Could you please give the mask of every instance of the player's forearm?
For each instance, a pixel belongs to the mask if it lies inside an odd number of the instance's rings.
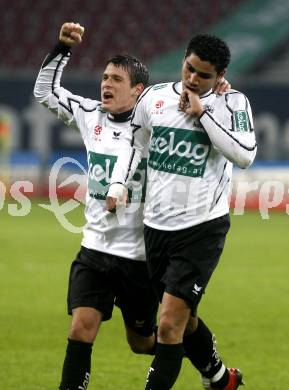
[[[230,131],[216,121],[211,114],[205,111],[200,118],[200,121],[207,133],[214,147],[218,150],[230,161],[242,168],[246,168],[251,165],[254,160],[256,154],[257,148],[254,131],[248,131],[244,132]]]
[[[127,184],[133,175],[141,158],[142,153],[140,149],[136,150],[131,144],[128,144],[126,148],[122,148],[115,165],[112,173],[109,190],[107,194],[106,203],[107,210],[114,213],[117,206],[118,205],[126,203],[127,193]]]
[[[134,147],[130,147],[122,150],[118,156],[118,158],[113,170],[111,178],[111,183],[121,183],[125,185],[132,177],[138,165],[141,160],[142,154],[142,150],[138,149]]]
[[[65,45],[61,43],[58,43],[53,50],[45,59],[42,65],[35,84],[34,89],[34,95],[36,99],[39,103],[44,104],[50,107],[51,103],[53,105],[53,100],[57,100],[57,91],[60,87],[60,83],[63,70],[67,63],[71,55],[70,51],[70,47]]]
[[[111,178],[111,183],[119,183],[126,184],[132,177],[137,168],[137,167],[141,160],[143,154],[146,153],[149,140],[149,133],[143,129],[138,125],[131,123],[131,131],[127,137],[123,139],[123,140],[118,158],[113,170]]]

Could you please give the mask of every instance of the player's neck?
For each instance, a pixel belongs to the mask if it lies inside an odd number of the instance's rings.
[[[108,113],[108,119],[115,122],[125,122],[129,120],[130,120],[133,109],[131,109],[125,112],[116,114],[117,113]]]

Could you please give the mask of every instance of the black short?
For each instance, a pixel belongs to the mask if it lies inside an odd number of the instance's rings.
[[[68,313],[71,314],[73,309],[79,307],[92,307],[103,313],[103,321],[111,319],[114,304],[121,309],[125,324],[131,328],[137,333],[144,336],[148,336],[153,333],[156,323],[156,318],[158,307],[158,298],[151,286],[148,275],[146,262],[130,260],[116,256],[81,247],[81,249],[71,266],[68,293]]]
[[[164,231],[158,230],[145,226],[144,230],[147,260],[150,277],[152,283],[156,289],[160,299],[165,291],[186,301],[195,313],[202,296],[213,272],[218,262],[224,246],[225,238],[230,226],[230,218],[228,214],[223,216],[186,229],[175,231]]]

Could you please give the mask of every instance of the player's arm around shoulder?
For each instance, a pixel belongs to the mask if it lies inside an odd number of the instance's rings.
[[[242,168],[247,168],[252,164],[255,158],[257,150],[256,136],[255,136],[253,116],[251,106],[247,96],[236,90],[232,89],[227,93],[226,102],[227,107],[231,112],[232,136],[235,140],[236,150],[236,161],[238,166]]]
[[[127,202],[127,183],[132,177],[143,155],[147,156],[147,150],[150,136],[145,126],[148,122],[148,117],[147,113],[146,100],[152,90],[152,86],[145,89],[140,96],[134,108],[131,121],[130,126],[126,134],[122,141],[122,146],[118,155],[118,157],[111,176],[111,183],[107,194],[106,203],[107,210],[111,212],[115,212],[118,205],[121,207]]]
[[[227,92],[226,100],[226,104],[227,108],[231,113],[232,132],[236,135],[241,138],[247,139],[251,139],[252,142],[256,143],[254,128],[254,124],[252,111],[250,103],[248,97],[242,93],[236,90],[232,89]]]
[[[248,168],[253,162],[256,155],[257,148],[251,108],[248,98],[243,94],[237,90],[231,89],[217,99],[212,111],[206,109],[200,119],[200,121],[207,133],[215,149],[219,151],[230,161],[234,163],[241,168]]]

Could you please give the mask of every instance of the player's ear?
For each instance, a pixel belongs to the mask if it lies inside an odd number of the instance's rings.
[[[138,97],[142,93],[145,88],[144,89],[144,85],[143,83],[139,83],[134,86],[136,96]]]

